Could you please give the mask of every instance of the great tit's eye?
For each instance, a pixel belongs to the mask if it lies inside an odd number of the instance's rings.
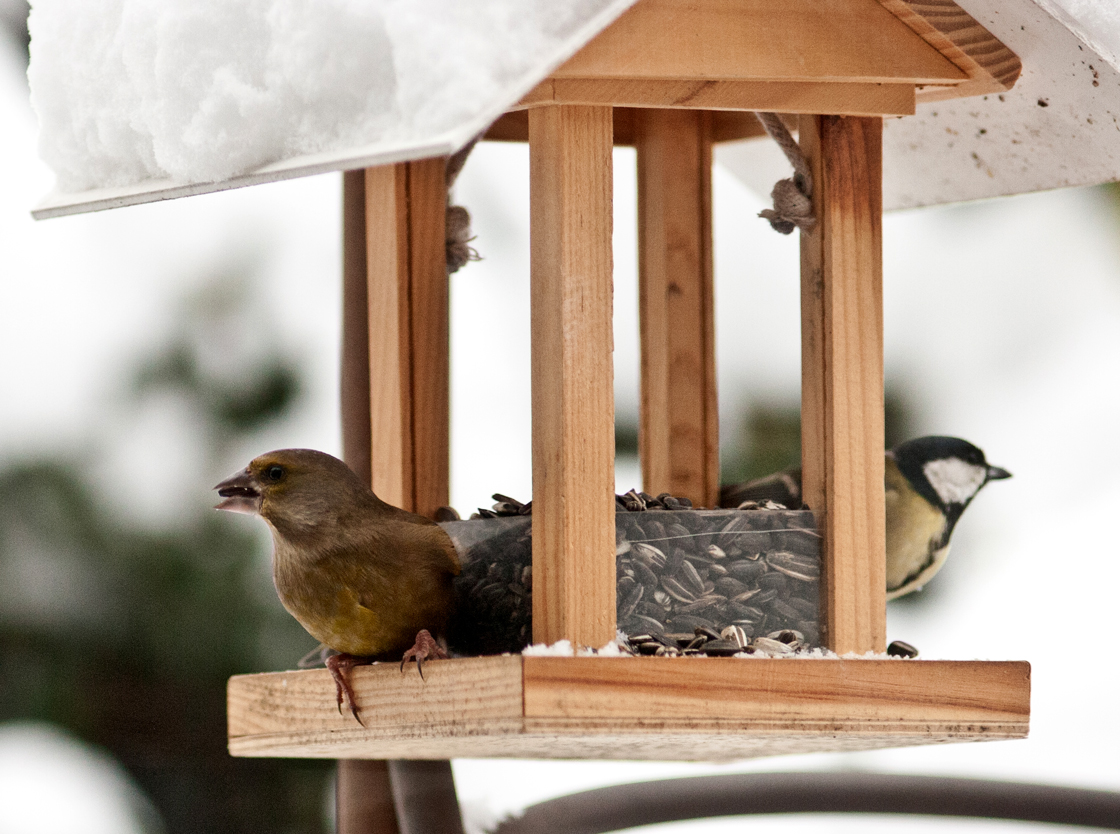
[[[272,465],[265,470],[265,474],[268,479],[273,482],[279,481],[284,476],[284,469],[279,465]]]

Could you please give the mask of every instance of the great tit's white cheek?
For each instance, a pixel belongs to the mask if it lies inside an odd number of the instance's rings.
[[[923,471],[928,481],[940,498],[946,504],[963,504],[969,501],[983,485],[987,477],[986,467],[976,465],[957,458],[947,458],[927,462],[923,467]]]

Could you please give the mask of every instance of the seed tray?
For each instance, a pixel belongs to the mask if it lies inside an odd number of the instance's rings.
[[[782,653],[819,644],[820,539],[808,510],[669,510],[621,511],[616,514],[617,623],[637,654],[726,654],[757,650]],[[441,523],[457,548],[464,569],[456,581],[456,614],[448,631],[452,650],[474,656],[519,651],[532,641],[531,515],[509,514],[504,516]]]

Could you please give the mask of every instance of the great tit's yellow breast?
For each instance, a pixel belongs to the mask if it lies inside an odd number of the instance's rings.
[[[888,457],[885,471],[886,501],[886,571],[888,598],[908,584],[913,585],[913,579],[919,577],[923,582],[934,574],[944,559],[944,552],[935,565],[930,543],[940,541],[945,525],[945,519],[942,513],[911,487],[893,460]]]

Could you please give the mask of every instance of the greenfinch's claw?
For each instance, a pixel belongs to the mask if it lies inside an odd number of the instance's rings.
[[[405,663],[411,660],[416,660],[418,671],[422,680],[424,679],[422,668],[423,661],[433,659],[447,659],[447,654],[427,629],[421,629],[417,634],[414,645],[404,652],[400,667],[403,674]]]
[[[339,713],[341,716],[344,697],[349,703],[350,710],[355,719],[364,727],[364,723],[361,719],[356,701],[356,697],[347,675],[355,666],[370,662],[366,659],[346,654],[338,654],[327,658],[326,665],[331,674],[336,686],[336,696]]]

